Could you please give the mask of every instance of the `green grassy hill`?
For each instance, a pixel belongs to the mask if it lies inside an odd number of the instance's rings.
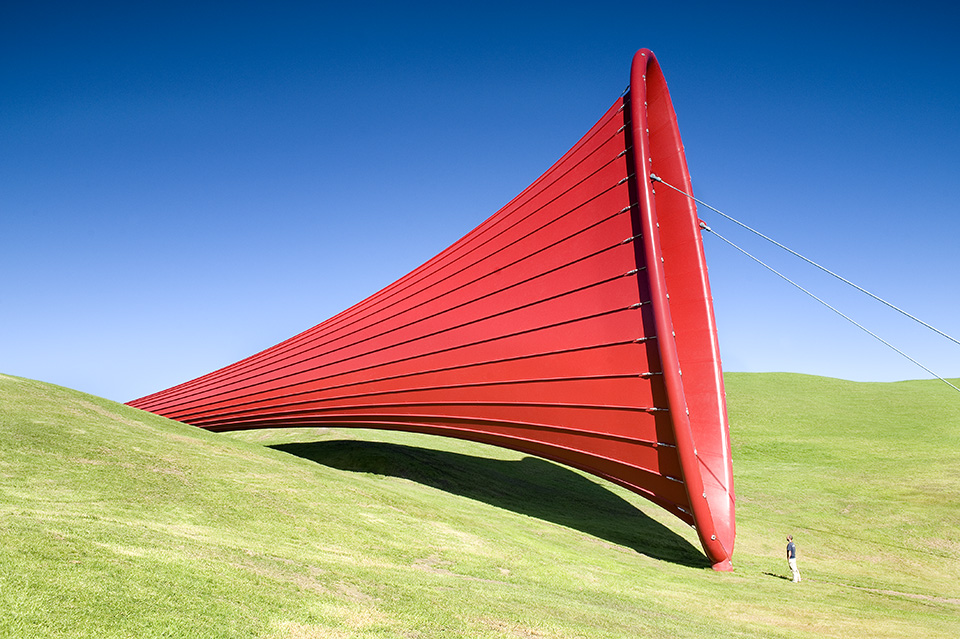
[[[364,430],[288,429],[216,435],[60,387],[0,374],[0,637],[334,637],[958,637],[960,628],[960,395],[937,381],[866,384],[789,374],[728,374],[727,382],[738,506],[738,542],[732,575],[711,571],[691,530],[627,491],[554,464],[508,451],[440,438]],[[804,583],[789,583],[783,552],[787,532],[796,535]]]

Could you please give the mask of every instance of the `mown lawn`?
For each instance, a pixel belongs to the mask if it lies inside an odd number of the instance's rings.
[[[960,395],[936,381],[866,384],[788,374],[727,374],[738,508],[738,541],[732,574],[713,573],[698,546],[695,533],[630,492],[557,465],[504,450],[446,439],[383,431],[292,429],[213,434],[67,389],[0,375],[0,637],[815,637],[960,637]],[[789,583],[783,550],[787,532],[797,538],[804,583]]]

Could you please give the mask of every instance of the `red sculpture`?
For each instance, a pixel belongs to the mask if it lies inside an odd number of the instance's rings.
[[[691,193],[690,180],[672,104],[659,66],[650,50],[640,50],[633,59],[630,89],[568,153],[517,197],[458,242],[396,282],[336,316],[276,346],[200,378],[131,402],[133,406],[214,431],[287,426],[322,425],[406,430],[460,438],[509,448],[570,465],[627,487],[695,526],[705,551],[716,570],[730,570],[735,533],[732,470],[717,337],[698,218],[692,200],[667,188],[655,193],[651,173]]]

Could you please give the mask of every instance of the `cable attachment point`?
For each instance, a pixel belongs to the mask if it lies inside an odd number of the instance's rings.
[[[712,232],[712,230],[703,220],[699,220],[699,228],[706,231],[711,232]]]
[[[660,177],[655,174],[650,173],[650,180],[663,183],[663,181]]]

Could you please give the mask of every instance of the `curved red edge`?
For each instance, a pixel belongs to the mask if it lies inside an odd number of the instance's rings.
[[[631,69],[630,100],[634,166],[640,203],[643,238],[664,379],[686,487],[695,526],[701,543],[717,571],[732,571],[731,559],[735,537],[734,494],[726,408],[716,328],[699,223],[693,200],[672,192],[657,194],[650,174],[655,174],[688,193],[693,192],[674,110],[659,64],[651,50],[641,49],[634,57]],[[687,326],[680,327],[674,321],[671,306],[684,305]],[[713,355],[710,359],[695,354],[705,350]]]

